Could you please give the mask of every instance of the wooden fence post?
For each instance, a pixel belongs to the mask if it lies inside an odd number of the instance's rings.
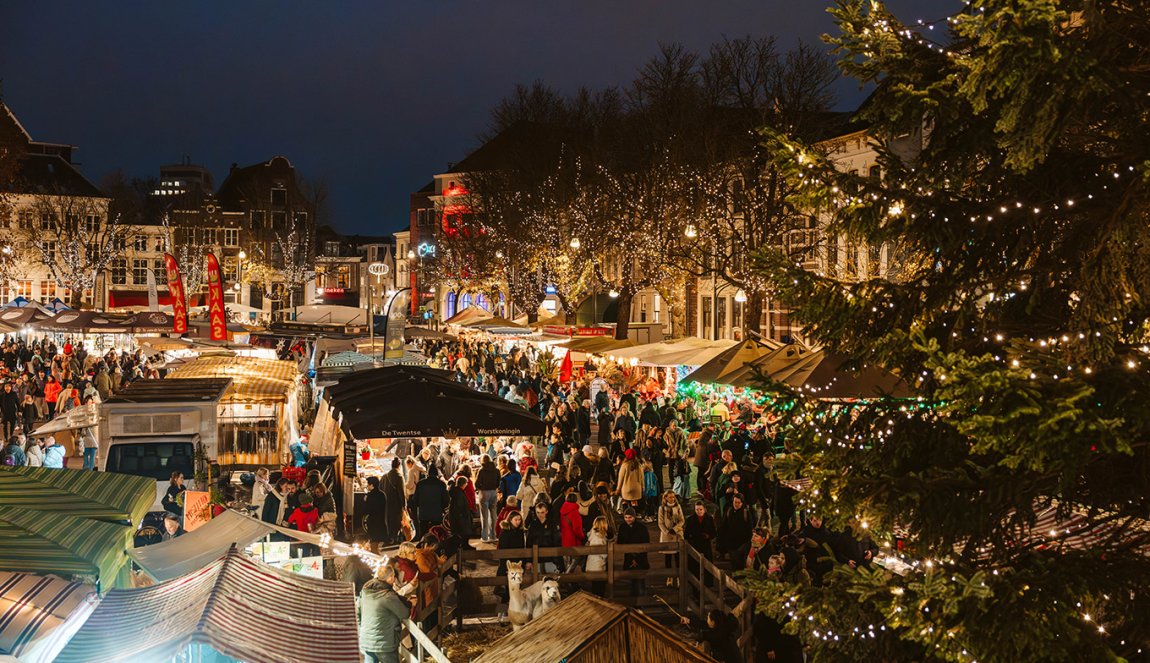
[[[610,540],[607,544],[607,555],[606,564],[607,578],[606,591],[608,600],[614,600],[615,569],[614,556],[614,545]]]
[[[684,612],[688,611],[689,606],[687,605],[688,597],[687,560],[688,551],[690,547],[683,539],[679,539],[679,562],[678,576],[679,590],[679,609]]]

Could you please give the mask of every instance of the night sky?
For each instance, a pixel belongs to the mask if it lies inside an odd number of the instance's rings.
[[[784,47],[835,29],[822,0],[719,1],[715,0],[580,0],[571,2],[392,0],[345,2],[222,1],[216,2],[56,2],[4,0],[0,5],[0,71],[4,99],[35,139],[79,145],[76,158],[93,181],[118,168],[130,176],[158,176],[158,166],[188,158],[211,169],[219,186],[232,162],[247,166],[283,154],[308,178],[323,178],[330,186],[334,225],[344,232],[385,234],[407,225],[408,195],[478,145],[476,136],[488,127],[490,108],[518,84],[541,79],[565,93],[582,86],[625,85],[661,41],[678,41],[699,52],[723,36],[776,35]],[[941,18],[960,5],[957,0],[897,0],[887,3],[905,20]],[[863,96],[854,81],[838,87],[840,108],[852,109]]]

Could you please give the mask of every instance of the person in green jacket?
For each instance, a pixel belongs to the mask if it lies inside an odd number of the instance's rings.
[[[359,635],[360,645],[365,657],[365,663],[399,663],[398,651],[400,640],[402,622],[410,616],[410,607],[395,590],[396,574],[394,567],[388,564],[379,568],[375,578],[364,585],[360,594],[360,616]]]

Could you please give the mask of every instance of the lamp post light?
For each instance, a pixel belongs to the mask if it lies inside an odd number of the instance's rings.
[[[748,298],[744,290],[740,288],[736,292],[734,296],[734,301],[739,305],[740,319],[743,330],[742,337],[745,341],[747,335],[745,332],[747,323],[745,319],[745,303],[747,302]]]
[[[369,337],[372,349],[373,355],[375,350],[374,341],[374,310],[372,286],[371,279],[367,278],[367,293]],[[379,278],[388,273],[389,269],[388,264],[381,262],[372,262],[367,266],[367,270],[370,276],[375,276],[378,285]]]
[[[581,242],[577,236],[576,237],[572,237],[569,243],[570,248],[577,250],[581,248]]]

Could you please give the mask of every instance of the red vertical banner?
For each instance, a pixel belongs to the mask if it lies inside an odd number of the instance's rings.
[[[182,279],[178,263],[172,255],[164,253],[165,267],[169,292],[173,308],[173,332],[180,334],[187,333],[187,311]]]
[[[214,253],[206,253],[207,268],[206,273],[208,285],[208,309],[210,325],[210,340],[226,340],[226,321],[224,309],[223,291],[220,267],[217,259]]]
[[[573,363],[570,350],[568,350],[562,362],[560,370],[560,377],[559,375],[560,382],[570,382],[573,375]]]

